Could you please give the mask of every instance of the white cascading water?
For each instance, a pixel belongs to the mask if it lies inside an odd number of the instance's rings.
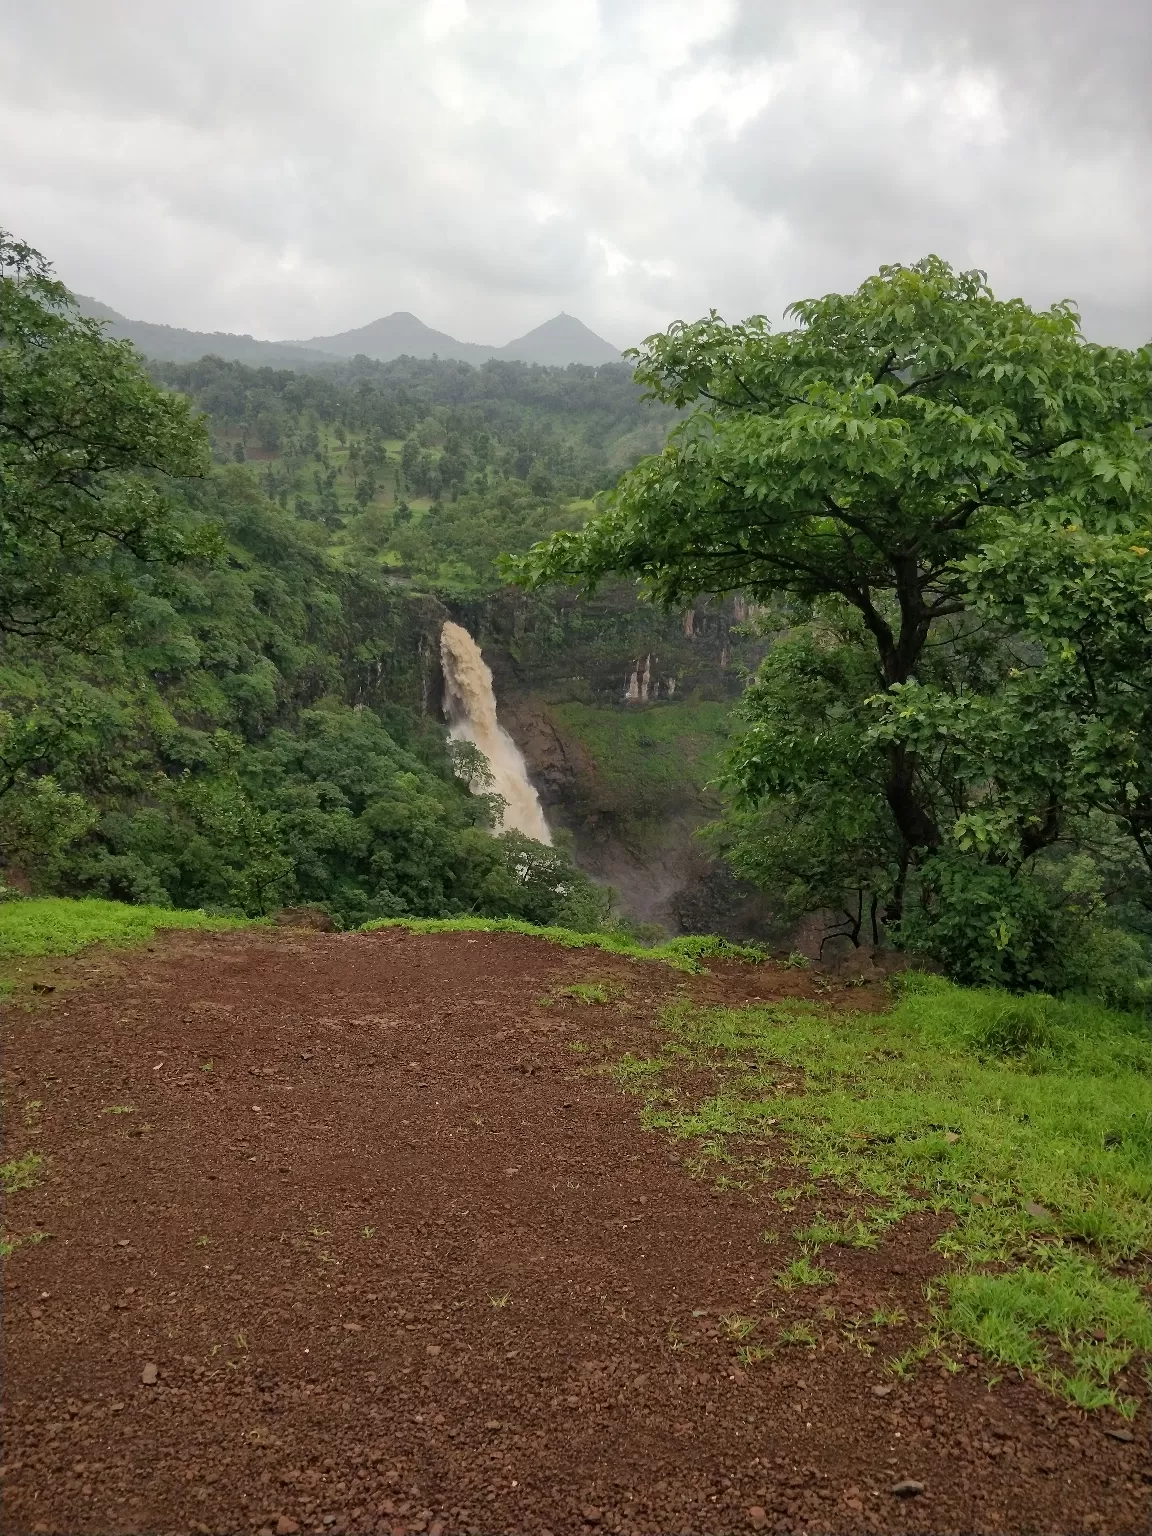
[[[494,781],[488,788],[505,799],[502,830],[515,829],[542,843],[551,844],[552,838],[535,789],[529,781],[521,752],[498,721],[491,672],[467,629],[448,621],[441,631],[441,655],[445,684],[445,707],[451,739],[471,741],[486,758]]]

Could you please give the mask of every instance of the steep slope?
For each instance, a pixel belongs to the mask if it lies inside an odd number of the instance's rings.
[[[715,788],[745,670],[756,667],[764,645],[738,632],[748,612],[737,600],[668,615],[638,602],[629,583],[607,584],[595,596],[520,594],[505,590],[466,611],[495,676],[501,719],[524,756],[551,825],[571,834],[577,863],[586,873],[616,889],[626,915],[670,933],[715,932],[734,938],[777,936],[778,926],[759,892],[736,879],[695,834],[720,811]]]
[[[108,322],[107,334],[117,339],[128,339],[147,356],[160,361],[189,362],[211,355],[256,366],[293,367],[314,367],[319,363],[335,361],[334,355],[294,344],[258,340],[249,335],[221,332],[205,333],[153,323],[131,320],[91,296],[76,295],[77,304],[83,314]]]

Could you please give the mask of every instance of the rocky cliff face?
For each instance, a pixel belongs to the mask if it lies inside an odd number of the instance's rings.
[[[717,811],[716,795],[690,782],[680,785],[655,814],[647,786],[638,782],[634,799],[620,789],[619,776],[608,771],[596,748],[574,731],[560,710],[538,693],[509,694],[501,708],[501,716],[524,756],[552,827],[570,835],[578,864],[595,879],[616,889],[622,911],[635,922],[654,925],[667,933],[718,932],[734,938],[775,935],[773,918],[755,889],[736,879],[695,834]],[[669,754],[679,750],[675,737],[664,745]]]
[[[716,815],[720,800],[708,782],[718,770],[731,711],[742,690],[744,675],[760,659],[764,646],[736,632],[748,614],[737,601],[666,615],[637,602],[633,588],[621,584],[585,601],[567,593],[546,602],[520,593],[503,594],[472,617],[494,676],[501,718],[523,753],[552,825],[570,834],[578,863],[593,877],[616,888],[627,916],[670,933],[712,931],[739,937],[774,934],[772,919],[755,889],[737,881],[695,833]]]

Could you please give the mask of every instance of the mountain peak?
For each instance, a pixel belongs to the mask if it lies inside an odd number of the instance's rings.
[[[507,359],[555,365],[578,363],[594,365],[620,361],[621,353],[577,318],[562,311],[499,350],[496,355]]]
[[[422,358],[434,356],[478,364],[491,358],[558,366],[579,363],[596,365],[620,360],[620,353],[576,318],[563,311],[521,337],[501,347],[459,341],[448,334],[432,329],[410,312],[398,311],[346,332],[299,341],[292,344],[344,356],[363,354],[383,362],[404,354]]]
[[[92,297],[76,295],[81,312],[108,322],[108,334],[132,340],[146,355],[167,360],[192,360],[210,353],[248,363],[287,367],[364,355],[383,362],[402,356],[465,361],[477,366],[491,359],[525,362],[548,366],[595,365],[621,361],[620,352],[576,318],[563,311],[503,347],[460,341],[425,324],[410,311],[396,311],[347,332],[295,341],[264,342],[245,335],[194,332],[157,324],[130,320]]]

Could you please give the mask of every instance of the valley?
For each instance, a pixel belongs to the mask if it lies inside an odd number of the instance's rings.
[[[382,711],[399,707],[433,721],[442,718],[441,629],[458,622],[476,639],[494,676],[500,719],[523,753],[550,822],[569,837],[579,867],[618,893],[621,915],[658,933],[717,931],[737,937],[774,933],[771,915],[753,889],[734,879],[695,834],[720,808],[712,782],[720,772],[734,704],[764,645],[740,632],[747,615],[739,600],[667,614],[638,601],[632,585],[616,582],[589,599],[562,590],[529,596],[504,585],[496,561],[560,527],[579,527],[596,497],[637,454],[658,446],[675,417],[641,404],[624,368],[579,368],[550,376],[499,363],[482,369],[410,360],[322,380],[205,360],[190,368],[151,364],[155,377],[185,391],[208,415],[214,455],[220,465],[239,464],[310,542],[347,572],[380,573],[388,593],[375,610],[358,604],[357,650],[341,662],[348,701]]]

